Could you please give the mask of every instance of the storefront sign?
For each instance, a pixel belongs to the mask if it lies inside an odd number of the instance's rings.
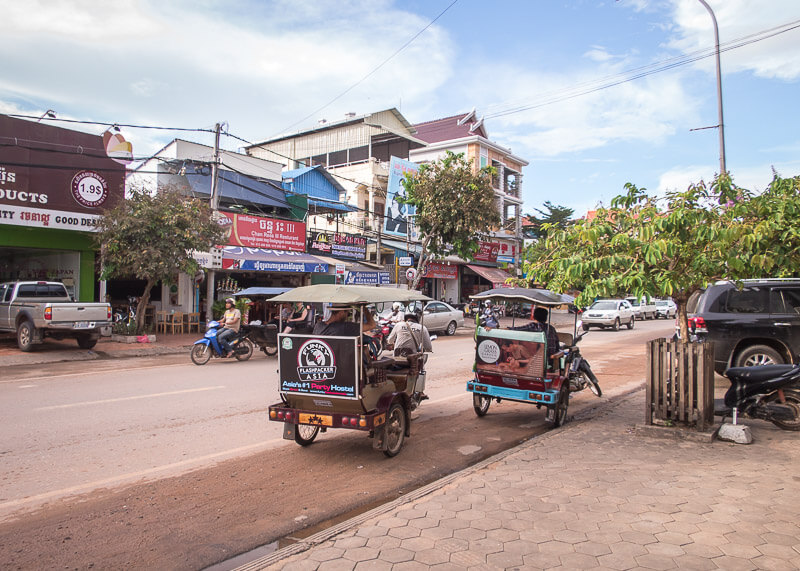
[[[496,242],[485,242],[481,241],[479,244],[479,251],[474,255],[474,260],[488,262],[496,262],[498,254],[500,250],[500,243]]]
[[[409,256],[406,256],[402,257],[398,257],[397,260],[398,266],[403,267],[408,267],[412,265],[413,263],[413,258]]]
[[[497,258],[497,262],[509,263],[512,264],[515,262],[515,258],[512,256],[508,256],[498,255]]]
[[[428,278],[451,279],[456,279],[458,276],[458,267],[455,265],[451,265],[440,262],[429,262],[427,263],[423,277]]]
[[[27,226],[52,227],[87,231],[92,229],[93,223],[84,224],[84,220],[93,220],[107,208],[113,208],[123,199],[125,167],[105,155],[106,150],[102,137],[86,133],[0,115],[0,140],[19,141],[4,147],[0,161],[0,210],[25,209],[29,212],[36,210],[47,220],[41,224],[36,220],[5,214],[0,220],[0,224],[13,224]],[[55,216],[77,219],[77,223],[70,220],[55,222]]]
[[[350,285],[385,285],[390,284],[390,276],[389,272],[375,272],[353,271],[346,273],[345,284]]]
[[[309,273],[327,273],[329,268],[328,264],[305,253],[230,246],[225,246],[222,252],[222,269],[276,272]]]
[[[4,224],[37,228],[52,228],[93,232],[100,216],[91,214],[80,214],[65,211],[0,204],[0,224]]]
[[[361,260],[366,259],[367,241],[366,237],[351,234],[339,233],[313,232],[308,242],[308,252],[314,254],[326,255],[341,258]]]
[[[281,336],[279,360],[281,376],[281,392],[306,394],[344,398],[358,398],[358,368],[356,364],[356,347],[357,339],[337,338],[308,338],[304,336]]]
[[[223,213],[220,218],[229,218],[231,231],[227,244],[233,246],[303,252],[305,251],[306,224],[302,222],[268,218],[243,214]],[[221,220],[221,224],[225,225],[225,220]]]

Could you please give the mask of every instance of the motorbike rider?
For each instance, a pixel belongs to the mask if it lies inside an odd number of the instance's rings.
[[[493,303],[490,299],[485,302],[485,308],[482,314],[484,321],[484,327],[489,328],[495,328],[499,327],[499,323]]]
[[[402,310],[402,304],[399,302],[394,302],[392,307],[392,311],[388,317],[388,321],[393,325],[404,321],[405,314]]]
[[[223,351],[225,357],[229,357],[234,353],[230,342],[238,334],[241,324],[241,311],[235,307],[235,300],[232,298],[227,298],[225,301],[226,310],[220,322],[221,329],[217,337]]]

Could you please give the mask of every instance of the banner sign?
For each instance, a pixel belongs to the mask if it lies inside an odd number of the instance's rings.
[[[405,191],[403,183],[409,173],[414,174],[418,172],[419,166],[415,163],[392,156],[390,160],[390,167],[387,190],[387,200],[385,218],[384,232],[394,236],[407,237],[412,240],[418,240],[418,233],[413,226],[413,217],[415,213],[415,207],[400,203],[396,198],[405,196]]]
[[[355,271],[351,271],[346,273],[345,282],[346,285],[385,285],[390,284],[390,272],[377,272]]]
[[[90,134],[0,115],[0,141],[4,144],[0,159],[0,224],[86,231],[92,231],[96,219],[107,209],[112,208],[123,200],[125,167],[106,156],[102,137]]]
[[[413,265],[413,258],[409,256],[405,256],[407,257],[398,257],[397,260],[398,266],[403,267],[409,267]]]
[[[313,254],[326,255],[341,258],[360,260],[366,259],[367,245],[367,238],[363,236],[341,233],[312,232],[308,242],[308,252]]]
[[[357,338],[347,337],[316,337],[305,335],[286,335],[280,334],[279,339],[280,352],[279,356],[280,392],[307,394],[352,399],[358,399]]]
[[[222,251],[222,269],[279,272],[316,273],[328,273],[329,265],[304,253],[247,248],[232,246],[225,246]]]
[[[230,234],[227,241],[227,245],[253,248],[270,249],[301,252],[305,252],[306,242],[306,226],[304,222],[267,218],[265,217],[225,212],[220,214],[218,222],[224,227],[230,227]]]
[[[515,388],[526,388],[513,385],[519,379],[539,380],[545,377],[545,343],[538,341],[500,338],[495,336],[484,336],[479,333],[476,339],[476,370],[479,375],[487,373],[501,376],[504,383]]]
[[[479,241],[479,249],[474,258],[475,261],[496,262],[498,254],[500,250],[500,243],[496,242],[487,242]]]
[[[455,265],[450,265],[440,262],[428,262],[424,271],[423,277],[428,278],[451,279],[456,279],[458,276],[458,267]]]

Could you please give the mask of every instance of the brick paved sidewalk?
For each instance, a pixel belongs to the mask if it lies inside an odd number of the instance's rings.
[[[800,449],[797,434],[780,430],[765,422],[750,421],[756,441],[750,446],[656,438],[636,432],[644,411],[644,390],[639,390],[596,410],[587,418],[567,425],[377,509],[244,566],[239,569],[466,569],[522,568],[527,569],[800,569]]]

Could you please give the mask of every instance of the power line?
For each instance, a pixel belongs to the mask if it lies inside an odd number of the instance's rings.
[[[322,106],[303,118],[290,125],[281,131],[282,134],[295,126],[312,117],[329,106],[349,92],[375,73],[407,47],[438,20],[454,5],[459,1],[454,0],[432,20],[407,41],[399,48],[368,73],[356,82]]]
[[[175,131],[204,132],[215,133],[214,129],[204,128],[193,128],[173,127],[133,124],[128,124],[113,122],[107,122],[59,118],[47,118],[43,120],[70,123],[106,126],[110,128],[115,127],[120,127],[140,129],[164,130]],[[10,117],[26,119],[40,119],[38,115],[16,114],[6,114]]]

